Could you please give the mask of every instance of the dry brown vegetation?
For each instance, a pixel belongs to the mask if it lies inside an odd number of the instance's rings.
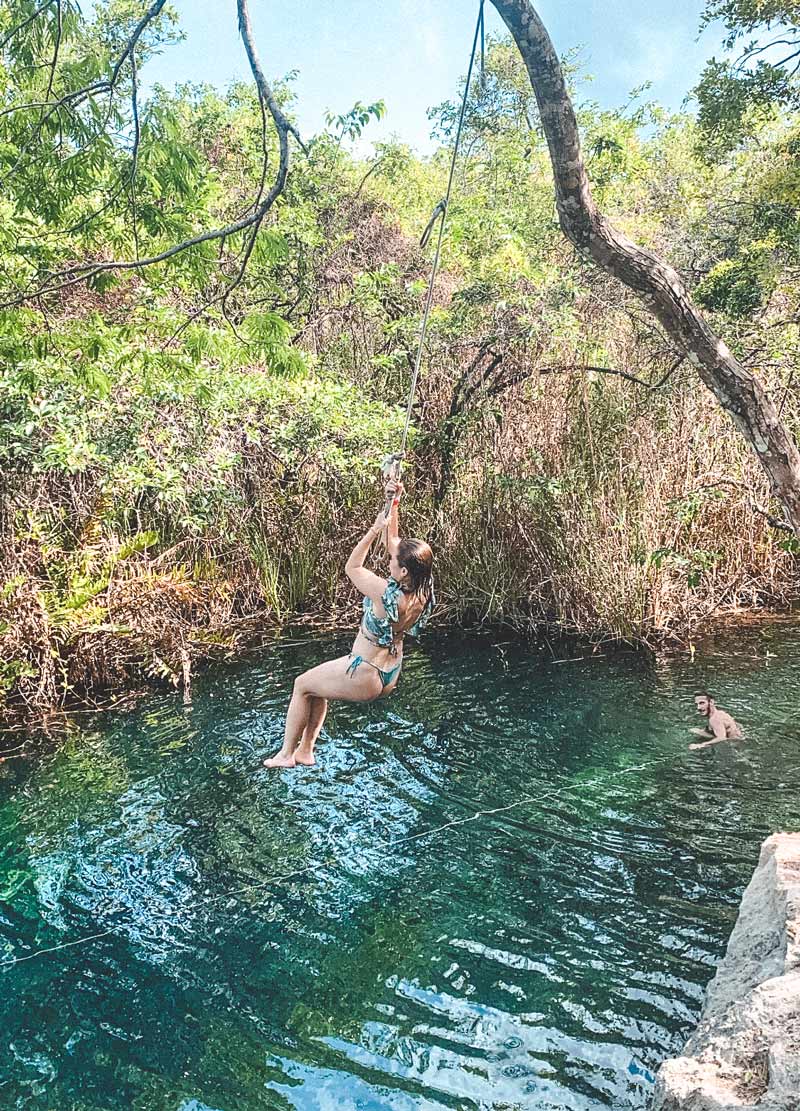
[[[424,160],[391,143],[367,166],[348,156],[335,129],[316,137],[306,158],[296,160],[280,208],[265,217],[250,263],[221,315],[201,315],[238,272],[245,242],[234,238],[209,254],[188,252],[170,268],[68,289],[3,314],[0,336],[0,714],[33,717],[77,700],[93,704],[156,679],[186,689],[199,662],[235,652],[291,620],[330,626],[351,622],[355,600],[340,569],[380,500],[379,459],[397,447],[429,261],[415,238],[441,194],[447,157]],[[568,246],[554,221],[552,177],[526,77],[510,44],[489,44],[486,85],[471,114],[416,404],[404,525],[435,543],[441,624],[505,623],[530,636],[564,634],[592,641],[687,645],[700,625],[742,609],[791,606],[798,598],[797,541],[776,527],[763,473],[735,428],[642,305]],[[590,175],[604,210],[633,238],[659,252],[689,280],[737,356],[768,390],[795,436],[800,428],[800,392],[793,367],[799,352],[793,124],[727,163],[709,165],[697,156],[692,121],[586,108],[581,119]],[[171,238],[226,222],[245,202],[264,156],[256,104],[239,88],[226,100],[210,92],[164,102],[150,139],[152,197],[139,196],[152,224],[153,252]],[[73,244],[22,182],[16,202],[63,265],[132,251],[127,208]],[[115,173],[83,181],[61,184],[72,217]],[[0,221],[0,252],[9,266],[28,263]],[[453,105],[438,109],[444,135]],[[48,264],[31,251],[40,280]]]

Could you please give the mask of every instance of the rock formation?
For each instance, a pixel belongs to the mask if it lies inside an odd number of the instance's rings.
[[[665,1061],[657,1077],[652,1111],[800,1111],[800,833],[782,833],[771,836],[762,845],[759,863],[741,901],[740,911],[724,957],[708,990],[698,1026],[686,1045],[683,1056]]]

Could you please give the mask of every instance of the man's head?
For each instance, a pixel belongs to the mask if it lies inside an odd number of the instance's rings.
[[[698,693],[695,697],[695,703],[698,713],[704,716],[708,717],[715,706],[715,701],[706,690]]]

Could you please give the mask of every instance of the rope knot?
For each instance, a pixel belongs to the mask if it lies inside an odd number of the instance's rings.
[[[447,198],[443,198],[437,204],[434,209],[430,219],[420,239],[420,247],[424,249],[430,240],[434,228],[439,217],[444,218],[447,210]]]

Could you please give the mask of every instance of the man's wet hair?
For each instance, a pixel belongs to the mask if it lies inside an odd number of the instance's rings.
[[[713,696],[709,692],[705,690],[701,690],[694,695],[695,699],[703,698],[709,701],[714,701]]]

